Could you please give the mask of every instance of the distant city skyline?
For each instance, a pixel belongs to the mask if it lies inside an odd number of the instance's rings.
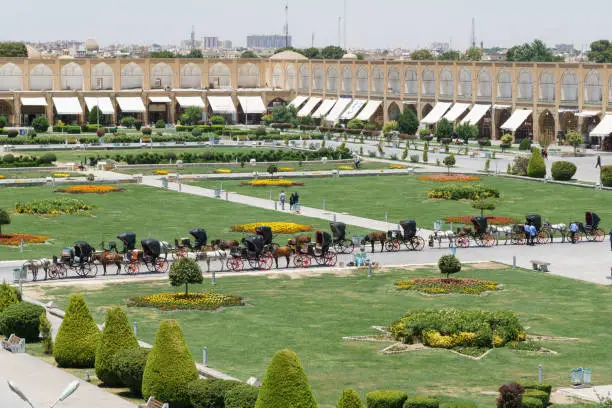
[[[538,38],[550,45],[561,43],[573,44],[579,50],[596,40],[609,38],[607,18],[612,11],[612,3],[608,0],[593,0],[588,3],[588,12],[579,12],[580,3],[547,0],[537,1],[518,0],[493,6],[490,1],[472,0],[469,5],[448,0],[414,3],[395,0],[347,0],[347,48],[375,49],[380,48],[425,48],[435,42],[447,42],[455,49],[467,49],[470,44],[472,17],[476,18],[476,34],[478,45],[483,40],[485,47],[497,46],[508,47]],[[83,40],[94,38],[103,46],[116,43],[131,44],[178,44],[189,37],[194,24],[197,38],[212,36],[231,40],[235,46],[245,46],[247,35],[283,34],[285,0],[262,0],[258,2],[236,0],[231,3],[188,2],[178,9],[174,4],[157,0],[141,1],[106,0],[101,10],[92,15],[91,8],[76,0],[58,0],[50,3],[37,0],[23,0],[18,7],[5,7],[0,41],[20,41],[43,42],[59,40]],[[338,43],[338,18],[343,16],[344,0],[312,0],[305,2],[289,0],[289,32],[296,47],[310,47],[314,32],[314,45],[318,47]],[[26,14],[24,10],[36,10]]]

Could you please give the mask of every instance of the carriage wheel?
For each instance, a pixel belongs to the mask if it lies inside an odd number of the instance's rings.
[[[274,260],[272,255],[271,254],[266,252],[266,253],[261,254],[258,261],[259,265],[259,268],[263,270],[269,270],[272,268]]]
[[[140,272],[140,264],[137,262],[129,262],[127,265],[126,269],[128,274],[136,274]]]
[[[457,242],[457,247],[464,248],[469,248],[470,244],[470,238],[467,236],[458,236],[457,239],[456,244]]]
[[[159,258],[154,262],[155,271],[159,273],[165,273],[167,272],[169,268],[169,264],[165,259]]]
[[[185,257],[186,255],[187,257],[187,249],[185,248],[177,248],[176,250],[171,253],[172,258],[173,260],[177,260]]]
[[[257,258],[253,258],[249,257],[247,260],[249,265],[251,269],[258,269],[259,267],[259,259]]]
[[[238,257],[232,257],[227,260],[226,264],[228,269],[237,272],[243,271],[244,267],[244,263],[242,259]]]
[[[307,268],[311,265],[312,261],[312,260],[309,255],[301,254],[297,254],[294,258],[294,265],[299,268]]]
[[[84,269],[85,275],[83,276],[88,277],[94,277],[96,276],[98,271],[96,265],[92,263],[88,263],[90,264],[86,264]]]
[[[325,254],[324,255],[324,264],[328,266],[335,266],[337,262],[337,254],[334,252],[333,252],[330,251]]]
[[[67,272],[65,267],[63,266],[65,265],[57,264],[53,264],[49,269],[49,278],[53,279],[60,278],[64,277],[65,276]]]
[[[482,245],[486,247],[491,247],[497,244],[497,241],[493,234],[489,233],[487,233],[482,236]]]
[[[595,236],[594,240],[597,242],[603,242],[605,238],[605,233],[602,229],[598,228],[595,232]]]
[[[410,241],[410,249],[414,251],[421,251],[424,249],[425,245],[425,240],[421,237],[413,237]],[[468,247],[469,245],[469,239],[468,241]]]
[[[350,254],[354,252],[355,246],[352,240],[345,239],[345,240],[340,241],[335,244],[334,247],[337,251],[337,252],[345,254]]]
[[[550,242],[550,237],[547,232],[543,231],[540,231],[540,232],[536,238],[538,244],[546,244]]]
[[[514,245],[524,245],[525,243],[526,238],[524,234],[513,234],[511,237],[511,243]]]
[[[389,252],[396,252],[400,250],[400,243],[397,239],[393,239],[385,242],[385,249]]]

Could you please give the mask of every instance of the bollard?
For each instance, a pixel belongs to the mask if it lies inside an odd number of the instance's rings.
[[[207,347],[204,347],[203,350],[203,365],[207,367],[208,366],[207,355]]]
[[[385,218],[387,224],[388,222],[388,212],[385,212]]]
[[[368,265],[368,278],[372,278],[372,262],[370,261]]]
[[[133,324],[133,331],[135,336],[137,337],[138,335],[138,328],[136,320]]]
[[[270,199],[272,202],[272,191],[269,192]]]
[[[226,190],[225,194],[225,198],[227,202],[229,200],[228,195],[229,194]]]
[[[22,238],[20,241],[20,253],[23,253],[24,249],[24,241]]]
[[[323,209],[325,212],[326,208],[326,200],[323,200]]]
[[[216,285],[216,273],[214,269],[213,268],[212,275],[212,284],[213,286]]]
[[[277,204],[278,204],[275,200],[274,202],[274,210],[277,210]]]
[[[22,285],[22,277],[21,272],[20,270],[19,285],[19,290],[21,294],[23,294]]]
[[[333,221],[336,222],[336,214],[334,213],[333,217]]]
[[[516,256],[513,256],[513,264],[512,269],[516,269]]]
[[[541,383],[543,382],[543,368],[542,364],[539,364],[538,367],[538,382]]]

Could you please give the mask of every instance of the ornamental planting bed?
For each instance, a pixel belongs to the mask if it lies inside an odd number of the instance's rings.
[[[290,187],[295,186],[304,186],[304,183],[295,182],[291,180],[283,179],[259,179],[248,182],[241,183],[241,185],[248,186],[260,187],[273,186]]]
[[[420,181],[424,181],[445,182],[468,182],[479,181],[480,177],[468,175],[458,174],[434,174],[432,175],[422,176],[417,179]]]
[[[396,281],[395,284],[398,290],[405,290],[414,291],[431,295],[448,294],[454,293],[459,294],[479,295],[485,292],[501,290],[498,282],[478,279],[464,278],[415,278],[406,280]]]
[[[222,307],[241,306],[245,305],[242,298],[231,295],[223,294],[212,291],[199,292],[186,295],[183,293],[164,293],[145,296],[138,296],[130,298],[127,303],[127,307],[150,307],[162,310],[216,310]]]
[[[78,185],[76,186],[71,186],[64,189],[60,189],[53,191],[56,193],[81,194],[105,194],[117,192],[122,192],[126,189],[105,185]]]
[[[303,232],[308,232],[313,230],[312,226],[288,222],[257,222],[259,223],[239,224],[235,225],[231,227],[232,231],[252,233],[255,233],[257,227],[266,226],[271,227],[273,234],[293,234]]]
[[[42,244],[47,242],[50,238],[46,236],[38,235],[34,235],[19,233],[13,234],[0,234],[0,245],[11,246],[17,246],[21,245],[22,240],[24,244]]]
[[[45,199],[28,202],[17,202],[15,205],[15,212],[18,214],[42,215],[49,216],[53,216],[65,214],[73,215],[76,214],[85,214],[94,208],[94,206],[83,201],[70,198],[61,198],[57,199]]]

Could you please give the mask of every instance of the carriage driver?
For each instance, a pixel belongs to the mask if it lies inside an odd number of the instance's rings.
[[[569,227],[570,231],[570,239],[573,245],[574,244],[576,243],[576,234],[578,231],[578,227],[576,223],[575,222],[571,222]]]

